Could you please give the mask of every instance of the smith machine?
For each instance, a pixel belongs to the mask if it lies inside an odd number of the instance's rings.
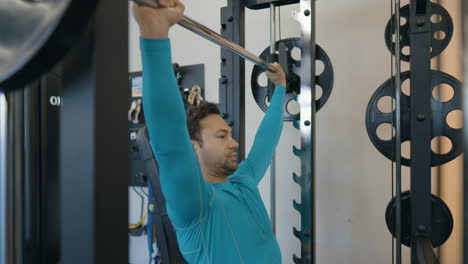
[[[262,76],[268,67],[268,62],[278,61],[287,73],[287,86],[291,92],[286,95],[284,102],[285,113],[284,120],[293,122],[294,127],[301,131],[301,148],[293,147],[293,153],[301,160],[301,171],[300,175],[293,174],[293,181],[301,186],[301,204],[293,200],[293,207],[301,214],[301,229],[293,228],[293,234],[301,241],[301,257],[293,256],[293,262],[298,263],[309,263],[314,262],[314,203],[315,153],[314,149],[315,135],[315,112],[325,104],[331,94],[333,83],[333,71],[331,62],[324,50],[315,44],[315,1],[310,1],[249,0],[244,3],[240,1],[228,1],[228,6],[221,9],[221,36],[186,16],[185,15],[179,25],[225,48],[221,54],[220,105],[221,114],[233,128],[235,139],[243,145],[244,139],[243,133],[244,129],[244,64],[235,54],[254,63],[251,79],[252,92],[258,105],[263,111],[267,110],[269,100],[273,92],[274,85],[270,83],[264,84],[261,80]],[[244,44],[244,7],[257,10],[266,8],[270,8],[270,46],[257,57],[240,46]],[[301,38],[292,38],[276,40],[276,8],[284,5],[300,3],[300,10],[295,16],[301,28]],[[271,220],[275,231],[275,169],[273,160],[271,167]],[[322,61],[325,70],[316,76],[315,71],[315,60]],[[135,0],[135,2],[154,7],[158,7],[151,1]],[[292,54],[294,49],[301,49],[301,58],[295,58]],[[297,100],[300,105],[300,111],[295,110],[291,105]],[[317,85],[322,91],[320,98],[316,98],[315,91]],[[241,160],[245,157],[242,149],[239,155]],[[161,189],[157,185],[154,189]]]

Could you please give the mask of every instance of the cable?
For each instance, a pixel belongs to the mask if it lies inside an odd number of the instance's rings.
[[[133,184],[132,187],[132,188],[136,194],[140,197],[141,201],[140,220],[137,224],[132,225],[128,225],[129,230],[130,229],[134,229],[139,227],[142,226],[147,216],[148,212],[148,210],[145,211],[145,213],[143,213],[144,211],[144,207],[145,197],[139,192],[137,190]],[[143,189],[140,190],[144,193]]]
[[[140,189],[143,194],[147,197],[148,197],[148,194],[145,190],[144,192],[143,186],[140,186]]]
[[[135,187],[135,186],[132,185],[132,188],[136,194],[140,197],[141,201],[141,203],[140,218],[144,217],[143,216],[144,208],[145,197],[139,192],[137,190]]]
[[[139,227],[143,225],[144,221],[145,221],[148,214],[148,211],[145,212],[145,213],[138,223],[133,225],[128,225],[129,230],[130,229],[134,229]]]

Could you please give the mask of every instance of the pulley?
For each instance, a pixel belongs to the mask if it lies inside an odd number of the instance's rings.
[[[453,229],[453,218],[449,208],[440,198],[434,195],[431,195],[432,213],[432,238],[431,236],[432,246],[435,248],[439,247],[447,241],[451,234]],[[410,248],[411,244],[411,232],[412,228],[411,221],[411,198],[410,191],[406,191],[401,194],[401,243]],[[395,201],[394,197],[389,203],[387,207],[385,217],[387,226],[392,235],[395,237],[395,216],[396,212]]]
[[[295,56],[294,49],[300,50],[301,42],[300,38],[288,38],[276,42],[276,48],[278,51],[279,62],[286,73],[287,81],[287,93],[284,99],[284,120],[291,121],[299,119],[299,113],[290,111],[288,105],[295,100],[293,92],[300,94],[300,68],[301,64],[299,56]],[[316,45],[316,61],[321,61],[324,66],[323,71],[316,76],[316,91],[321,89],[321,96],[316,92],[316,107],[317,111],[322,108],[331,94],[333,86],[333,80],[334,74],[332,64],[328,56],[320,46]],[[267,111],[269,103],[267,94],[267,78],[262,67],[254,66],[251,77],[251,89],[256,102],[263,111]],[[269,53],[269,48],[267,48],[261,53],[260,58],[267,60]]]
[[[23,87],[52,68],[78,39],[82,30],[84,29],[96,6],[98,1],[94,0],[65,0],[61,1],[53,0],[30,1],[18,0],[1,0],[0,5],[0,24],[2,28],[0,40],[0,89],[5,90]]]
[[[431,23],[431,58],[438,56],[448,45],[452,37],[454,28],[452,19],[447,10],[440,5],[433,3],[430,4],[431,14],[431,18],[429,22]],[[400,8],[400,45],[401,49],[400,52],[402,61],[410,61],[410,44],[409,5],[406,5]],[[394,54],[395,46],[395,38],[394,15],[387,24],[385,32],[385,39],[386,45],[392,54]]]
[[[452,127],[448,124],[447,117],[451,112],[462,109],[461,100],[461,83],[455,78],[445,73],[431,70],[432,79],[431,84],[432,95],[431,100],[432,116],[417,116],[416,118],[423,120],[427,118],[431,118],[432,128],[432,138],[446,136],[451,142],[452,147],[449,152],[443,154],[432,151],[431,156],[431,166],[438,166],[446,163],[454,159],[462,153],[462,129],[457,127]],[[369,102],[366,113],[366,126],[369,137],[376,148],[387,158],[394,160],[394,149],[395,139],[393,133],[395,128],[391,125],[395,114],[394,83],[394,78],[391,78],[381,85],[372,96]],[[411,107],[410,102],[410,96],[401,91],[401,142],[410,141],[410,111]],[[436,93],[440,87],[450,87],[453,92],[453,96],[447,101],[437,97]],[[388,126],[392,130],[392,135],[385,138],[377,132],[380,126]],[[401,83],[410,82],[410,72],[405,72],[401,74]],[[402,156],[401,161],[402,165],[410,166],[410,159]],[[385,108],[385,104],[391,105]]]

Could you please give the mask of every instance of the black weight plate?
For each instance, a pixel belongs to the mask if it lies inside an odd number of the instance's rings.
[[[450,210],[446,204],[438,197],[434,195],[431,195],[432,211],[432,235],[431,239],[432,245],[435,248],[439,247],[447,241],[451,234],[453,229],[453,218]],[[411,242],[411,200],[410,191],[406,191],[401,194],[401,243],[410,248]],[[387,227],[392,235],[395,237],[395,225],[396,203],[395,198],[393,198],[388,205],[386,209],[385,218]]]
[[[322,95],[316,102],[316,109],[317,111],[322,108],[329,98],[332,92],[334,76],[333,68],[330,59],[323,49],[318,45],[316,45],[316,60],[321,61],[324,65],[324,70],[320,75],[316,76],[316,85],[320,86],[322,90]],[[278,41],[275,45],[277,50],[285,50],[286,54],[279,54],[279,57],[283,56],[287,56],[287,69],[284,69],[288,76],[297,75],[295,76],[300,76],[300,68],[301,62],[292,57],[291,53],[294,48],[301,48],[301,42],[300,38],[289,38]],[[264,70],[258,66],[254,66],[251,77],[251,86],[252,92],[258,106],[264,111],[268,110],[267,95],[267,84],[259,84],[259,76],[264,73]],[[284,103],[284,108],[285,106],[284,117],[285,121],[299,120],[299,114],[295,113],[289,113],[287,110],[287,105],[291,100],[295,100],[295,96],[289,92],[285,94]],[[267,48],[261,53],[260,58],[267,60],[270,52],[269,48]],[[300,78],[298,78],[297,82],[295,82],[298,87],[288,87],[288,91],[300,91]]]
[[[449,13],[441,6],[431,2],[431,12],[432,16],[440,16],[441,20],[435,23],[431,21],[431,29],[432,33],[431,40],[431,58],[438,56],[448,45],[453,35],[453,28],[454,28],[452,19]],[[410,61],[410,54],[403,54],[403,48],[410,45],[409,9],[409,5],[406,5],[400,9],[400,16],[405,19],[406,23],[400,25],[400,46],[401,50],[400,54],[403,61]],[[395,32],[393,21],[394,21],[394,15],[387,24],[385,32],[385,40],[387,48],[393,55],[395,48],[395,44],[392,36]],[[436,32],[442,31],[445,36],[443,39],[436,39]]]
[[[87,24],[98,2],[97,0],[46,0],[36,1],[14,0],[1,0],[0,5],[0,25],[1,29],[0,46],[0,84],[3,90],[6,90],[23,87],[52,68],[75,42],[79,38],[79,34]]]
[[[316,45],[316,61],[320,61],[324,64],[324,69],[322,73],[316,76],[316,84],[322,88],[322,96],[316,100],[316,111],[320,110],[325,104],[328,100],[331,94],[333,88],[334,78],[334,73],[332,64],[330,59],[324,50],[318,45]]]
[[[446,117],[452,111],[462,109],[461,104],[461,83],[455,78],[445,73],[432,70],[431,90],[427,92],[432,93],[433,88],[441,84],[448,84],[453,88],[454,94],[452,98],[446,102],[442,102],[435,99],[431,96],[432,119],[432,138],[439,136],[446,136],[452,141],[452,149],[447,153],[442,155],[432,152],[431,157],[431,162],[432,166],[438,166],[446,163],[454,159],[462,153],[462,129],[456,129],[452,128],[447,124]],[[372,96],[369,102],[366,113],[366,124],[367,132],[373,144],[383,155],[389,159],[394,160],[394,136],[389,140],[383,140],[377,136],[377,127],[385,122],[391,124],[394,119],[395,110],[391,113],[383,113],[378,108],[378,102],[382,97],[386,96],[394,98],[394,84],[393,77],[381,85]],[[410,140],[410,97],[401,92],[401,143]],[[410,77],[410,72],[405,72],[401,74],[401,82],[409,81]],[[401,163],[406,166],[410,166],[410,160],[401,156]]]

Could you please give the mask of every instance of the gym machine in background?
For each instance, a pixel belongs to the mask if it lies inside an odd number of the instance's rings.
[[[36,81],[31,83],[25,89],[8,92],[8,134],[13,135],[6,144],[7,148],[7,176],[5,180],[6,187],[4,192],[6,204],[6,233],[7,239],[6,250],[7,263],[56,263],[59,259],[60,242],[59,189],[59,113],[61,105],[60,92],[61,82],[60,73],[61,69],[60,65]]]
[[[395,58],[395,75],[380,86],[371,98],[366,113],[367,132],[374,146],[385,156],[395,163],[396,181],[396,193],[391,189],[395,196],[388,205],[385,216],[388,228],[396,240],[396,263],[402,263],[401,244],[411,248],[411,263],[439,263],[438,259],[433,249],[439,247],[449,239],[453,228],[453,218],[448,206],[439,198],[431,193],[431,167],[444,164],[454,159],[463,152],[462,129],[450,126],[446,119],[450,112],[462,109],[461,83],[454,77],[439,71],[431,70],[430,60],[440,54],[449,45],[453,32],[453,22],[448,12],[441,6],[426,0],[411,0],[409,5],[401,7],[397,0],[393,2],[393,12],[385,30],[385,40],[389,50]],[[411,187],[409,191],[401,192],[401,165],[411,167]],[[452,146],[447,152],[434,147],[433,141],[443,137],[450,139]],[[440,91],[443,85],[449,85],[453,91],[453,97],[449,100],[441,100]],[[380,127],[386,125],[396,132],[385,138],[377,132]],[[411,155],[405,157],[401,156],[401,142],[410,142]],[[410,62],[410,71],[400,73],[401,61]],[[410,91],[401,90],[401,84],[406,81],[410,83]],[[389,107],[383,107],[386,99]]]
[[[0,62],[0,90],[5,92],[7,102],[1,102],[2,119],[0,140],[7,143],[1,145],[0,188],[4,189],[0,215],[7,216],[0,221],[2,232],[0,264],[43,263],[87,263],[120,262],[127,259],[127,170],[128,144],[126,115],[119,115],[128,103],[127,75],[128,71],[128,43],[120,40],[128,38],[128,3],[124,1],[117,3],[108,0],[94,1],[78,1],[68,0],[58,5],[53,1],[42,1],[41,4],[12,1],[0,4],[0,17],[3,33],[8,37],[0,39],[0,47],[6,51]],[[21,28],[11,17],[25,17]],[[8,109],[5,116],[5,104]]]

